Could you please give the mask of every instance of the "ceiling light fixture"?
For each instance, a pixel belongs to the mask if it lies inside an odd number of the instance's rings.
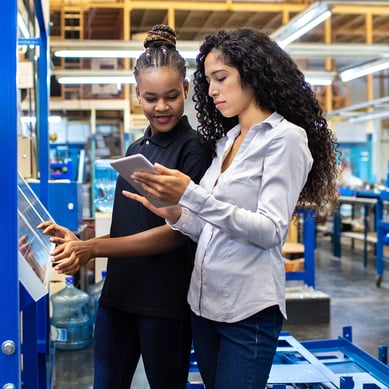
[[[342,81],[345,82],[367,75],[373,73],[384,70],[389,68],[389,57],[385,58],[380,58],[373,61],[370,61],[358,66],[353,67],[340,72],[339,76]]]
[[[332,111],[327,114],[329,116],[341,116],[345,114],[345,112],[349,112],[354,111],[370,108],[376,109],[376,108],[381,106],[382,105],[386,105],[386,103],[389,103],[389,96],[384,97],[373,100],[352,105],[336,110]]]
[[[90,50],[74,49],[72,50],[59,50],[55,52],[55,57],[68,58],[137,58],[142,52],[140,49],[139,51],[133,50]]]
[[[332,79],[322,78],[316,78],[306,77],[305,79],[310,85],[315,86],[327,86],[332,84]]]
[[[53,52],[55,57],[72,58],[138,58],[144,50],[142,42],[134,41],[79,40],[65,40],[61,41],[55,40],[50,42],[51,51]],[[185,59],[195,59],[199,52],[199,42],[189,41],[186,41],[177,43],[177,49]]]
[[[362,122],[374,120],[389,118],[389,108],[385,110],[377,111],[369,113],[365,113],[351,117],[347,119],[347,122],[352,123]]]
[[[22,123],[33,124],[37,123],[36,122],[36,117],[34,116],[22,116],[20,119]],[[48,122],[51,123],[60,123],[62,120],[61,116],[54,115],[48,117]]]
[[[317,43],[299,42],[288,45],[285,49],[293,58],[310,59],[324,59],[329,57],[334,58],[341,58],[361,60],[371,60],[382,57],[383,53],[389,53],[389,45],[387,44],[345,43]]]
[[[107,76],[91,77],[84,76],[80,77],[74,76],[63,76],[58,78],[58,82],[61,84],[72,85],[80,85],[87,84],[100,85],[117,84],[121,85],[122,84],[134,84],[135,82],[132,77],[115,77],[111,76],[111,77]]]
[[[313,86],[324,86],[331,85],[336,75],[336,72],[332,71],[325,71],[307,70],[303,70],[306,82]]]
[[[89,84],[101,85],[106,84],[135,84],[135,79],[130,71],[122,70],[67,70],[65,71],[57,71],[53,72],[57,79],[58,83],[63,84],[70,84],[74,85]]]
[[[327,2],[316,2],[304,11],[293,18],[285,25],[281,27],[271,34],[271,38],[274,40],[283,48],[303,35],[321,23],[329,17],[332,13]]]
[[[70,58],[137,58],[143,51],[143,47],[141,43],[137,41],[97,40],[52,40],[50,42],[50,49],[54,56]],[[330,43],[332,44],[299,42],[288,45],[285,49],[293,58],[325,58],[329,57],[342,58],[354,58],[370,60],[381,57],[383,53],[389,53],[389,44],[368,44]],[[181,54],[187,59],[193,59],[197,56],[201,42],[192,41],[177,42],[177,47]]]
[[[66,75],[58,77],[58,82],[61,84],[73,85],[90,84],[98,85],[115,84],[135,84],[135,80],[133,76],[77,76]]]
[[[345,121],[353,123],[379,119],[389,118],[389,110],[388,106],[389,100],[389,96],[384,97],[373,100],[352,105],[336,110],[327,113],[327,118],[333,118],[337,117],[341,121]],[[366,109],[371,109],[367,112]]]

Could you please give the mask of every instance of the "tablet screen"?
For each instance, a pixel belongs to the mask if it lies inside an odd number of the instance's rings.
[[[119,172],[119,174],[129,182],[139,193],[147,198],[154,206],[159,207],[170,206],[173,204],[169,203],[160,201],[149,195],[143,190],[142,186],[135,182],[131,177],[132,173],[136,171],[144,171],[153,173],[158,174],[154,168],[150,161],[141,154],[136,154],[134,155],[125,157],[115,160],[111,162],[112,167]]]

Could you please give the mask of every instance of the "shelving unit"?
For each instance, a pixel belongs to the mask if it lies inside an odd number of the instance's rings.
[[[79,7],[64,6],[63,9],[59,10],[51,11],[50,16],[54,27],[51,31],[51,37],[59,39],[71,39],[78,40],[83,39],[83,19],[82,12]],[[52,82],[55,86],[52,90],[52,98],[71,99],[81,99],[81,90],[79,86],[75,85],[64,85],[62,86],[57,83],[55,77],[52,77]],[[82,68],[82,60],[78,58],[65,59],[61,58],[53,58],[55,67],[62,70],[78,70]]]
[[[0,240],[3,258],[2,264],[3,276],[0,285],[0,309],[3,314],[3,319],[0,323],[0,387],[10,389],[25,387],[29,389],[40,389],[52,387],[50,371],[52,364],[48,336],[47,294],[36,301],[20,282],[20,266],[18,255],[18,203],[17,174],[18,170],[17,159],[17,134],[19,113],[18,106],[17,76],[18,60],[17,56],[19,45],[39,46],[39,57],[36,78],[38,85],[36,94],[38,111],[37,124],[39,135],[39,159],[41,186],[41,201],[47,205],[48,181],[48,84],[47,80],[48,66],[48,41],[47,37],[48,25],[42,0],[34,0],[34,8],[39,34],[37,38],[18,38],[18,1],[11,0],[0,3],[0,19],[1,25],[6,34],[3,44],[4,58],[0,80],[1,95],[0,126],[0,152],[7,162],[7,167],[2,174],[8,188],[0,193],[4,209],[0,226]]]

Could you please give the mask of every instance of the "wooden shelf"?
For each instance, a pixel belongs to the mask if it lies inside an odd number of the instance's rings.
[[[352,239],[364,241],[365,239],[364,233],[362,232],[353,232],[349,231],[351,232],[343,232],[340,234],[342,238],[343,237],[350,238]],[[366,238],[366,242],[374,244],[378,243],[377,242],[377,237],[376,232],[368,232]]]

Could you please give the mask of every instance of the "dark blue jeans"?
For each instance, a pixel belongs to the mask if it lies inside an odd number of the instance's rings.
[[[277,342],[282,326],[283,318],[277,305],[262,311],[244,320],[234,323],[221,323],[202,318],[192,313],[192,328],[195,354],[201,375],[207,389],[264,389],[266,385],[277,346]]]
[[[94,357],[94,389],[129,389],[135,371],[141,355],[142,357],[147,378],[151,389],[185,389],[187,382],[191,344],[191,336],[190,317],[186,320],[171,319],[130,314],[120,311],[99,306],[97,313],[94,340],[95,344]]]

